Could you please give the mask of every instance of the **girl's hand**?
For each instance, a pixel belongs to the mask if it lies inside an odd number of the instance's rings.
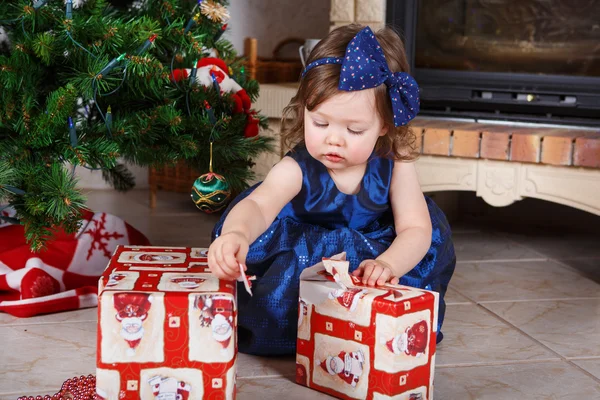
[[[240,262],[244,266],[244,270],[246,270],[245,262],[249,247],[248,241],[244,235],[238,232],[230,232],[220,236],[210,245],[208,253],[208,264],[211,271],[217,278],[227,280],[236,280],[241,274],[239,266]]]
[[[382,285],[389,281],[392,284],[398,284],[399,278],[394,276],[391,266],[385,262],[380,260],[364,260],[354,272],[351,274],[358,277],[362,276],[362,283],[369,286]]]

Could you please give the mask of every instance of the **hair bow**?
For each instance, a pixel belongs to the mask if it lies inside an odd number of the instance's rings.
[[[342,64],[338,89],[346,91],[353,91],[373,88],[385,83],[388,89],[393,109],[395,126],[401,126],[406,124],[418,114],[420,108],[419,103],[419,91],[418,84],[412,76],[405,72],[398,72],[392,73],[389,68],[383,51],[373,32],[369,27],[365,27],[347,44],[345,58],[335,57],[330,57],[319,59],[308,64],[303,72],[302,77],[311,69],[317,66],[325,64]]]

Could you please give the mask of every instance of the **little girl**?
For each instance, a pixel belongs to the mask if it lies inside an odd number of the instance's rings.
[[[302,76],[298,92],[284,111],[282,133],[285,143],[297,144],[269,173],[264,181],[247,190],[235,199],[214,229],[208,259],[210,270],[219,278],[233,280],[240,276],[240,262],[250,275],[256,275],[252,298],[242,289],[238,291],[238,345],[241,352],[262,355],[294,353],[297,333],[299,278],[301,271],[324,258],[345,251],[353,274],[370,287],[390,282],[437,291],[440,295],[439,328],[443,322],[445,307],[443,298],[455,266],[455,256],[448,223],[440,208],[422,194],[413,163],[414,136],[407,125],[419,111],[418,86],[407,72],[408,66],[402,42],[395,32],[385,28],[376,35],[367,27],[349,25],[334,30],[313,49]]]

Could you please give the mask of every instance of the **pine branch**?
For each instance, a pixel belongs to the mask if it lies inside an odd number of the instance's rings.
[[[78,213],[84,208],[85,198],[76,187],[76,181],[67,170],[66,170],[59,164],[53,164],[48,172],[45,173],[40,188],[44,193],[46,197],[40,202],[36,202],[36,204],[44,204],[43,209],[46,215],[56,221],[66,220],[70,216]],[[37,214],[36,210],[32,209],[33,213]]]
[[[0,205],[14,193],[10,191],[5,186],[13,186],[16,184],[17,172],[11,164],[6,160],[0,160]]]
[[[103,169],[102,172],[103,179],[107,182],[118,191],[125,192],[132,189],[135,185],[135,177],[124,165],[119,163],[114,167],[110,169]]]

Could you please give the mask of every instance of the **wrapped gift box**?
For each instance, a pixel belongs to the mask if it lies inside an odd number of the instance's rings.
[[[420,400],[432,399],[435,357],[438,303],[438,293],[404,286],[387,284],[373,288],[363,285],[359,279],[348,274],[348,263],[343,252],[303,271],[300,277],[300,289],[297,352],[297,383],[344,399],[387,399]]]
[[[110,399],[162,399],[185,400],[214,398],[235,399],[237,342],[236,329],[237,324],[236,291],[235,282],[221,281],[209,273],[206,248],[118,246],[99,283],[97,362],[97,398]]]

